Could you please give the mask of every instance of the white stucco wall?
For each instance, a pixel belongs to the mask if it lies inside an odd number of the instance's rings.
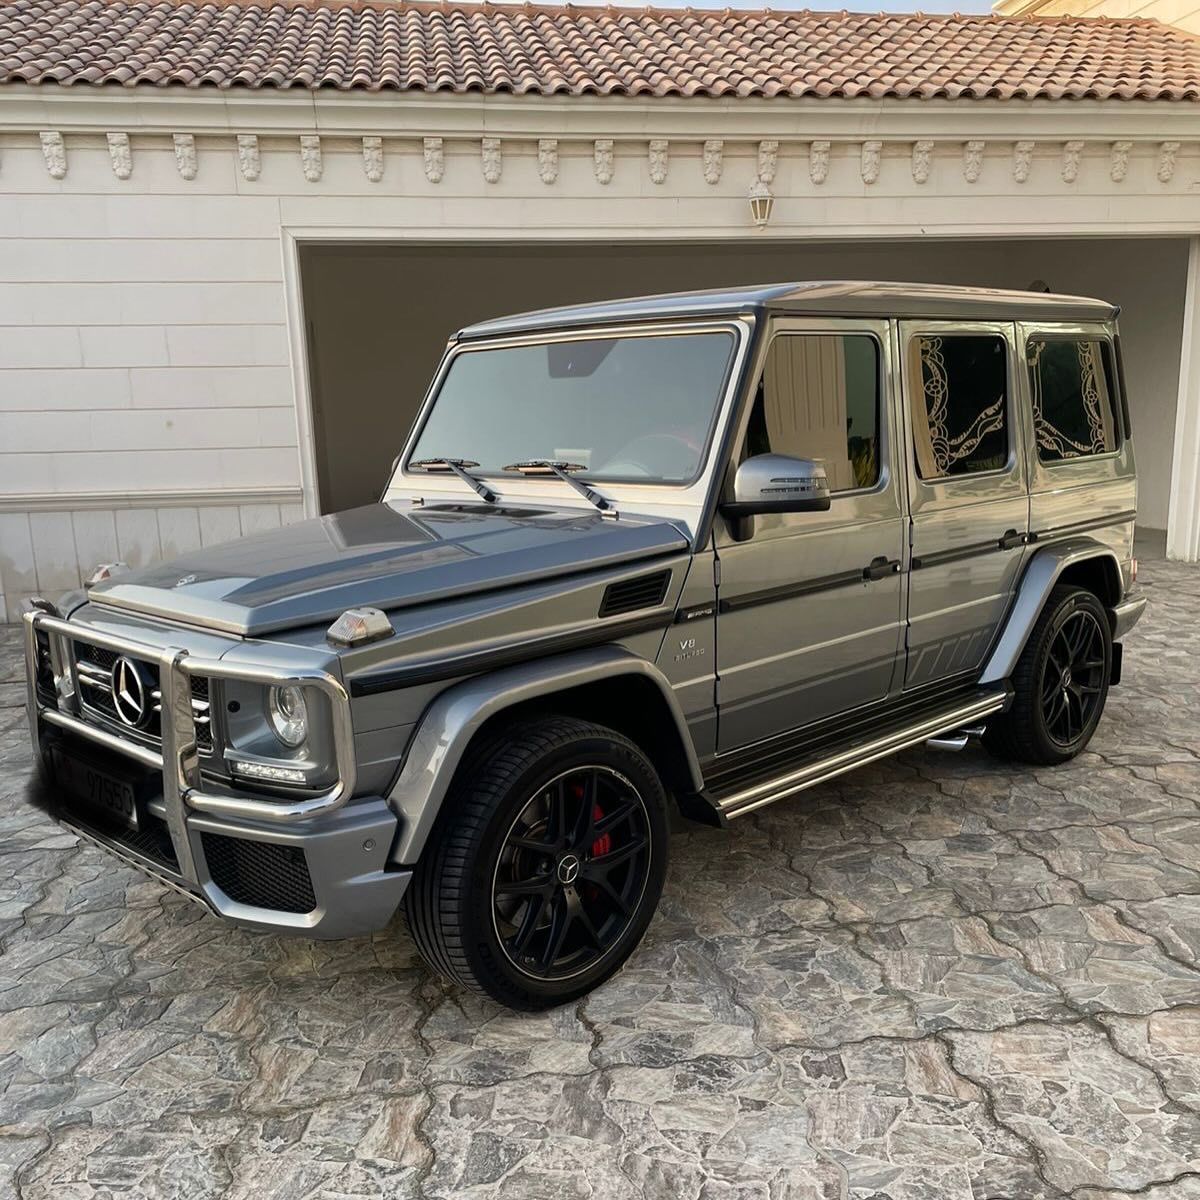
[[[8,136],[0,142],[0,596],[15,607],[22,594],[76,588],[87,565],[113,556],[138,563],[292,518],[301,512],[295,412],[284,312],[277,201],[271,197],[236,196],[228,154],[212,158],[200,189],[180,179],[172,153],[136,155],[136,182],[116,180],[103,136],[67,137],[68,177],[52,180],[37,140]]]
[[[1128,299],[1126,327],[1152,385],[1139,390],[1163,411],[1139,425],[1139,442],[1156,456],[1170,443],[1171,335],[1181,320],[1168,296],[1176,274],[1164,258],[1135,286],[1137,254],[1073,256],[1067,245],[1012,254],[999,244],[963,253],[930,240],[1088,236],[1181,236],[1200,231],[1193,190],[1200,177],[1200,119],[1186,106],[944,103],[821,106],[567,103],[514,98],[394,98],[293,95],[252,97],[12,88],[0,119],[0,615],[15,615],[21,596],[75,587],[90,564],[116,555],[135,563],[297,516],[313,500],[311,439],[294,248],[296,239],[378,238],[460,242],[683,240],[693,248],[692,278],[714,242],[749,248],[744,265],[771,263],[771,275],[866,274],[978,280],[981,263],[997,282],[1024,284],[1034,277],[1102,293],[1126,270],[1129,296],[1151,295],[1145,337],[1134,334],[1145,308]],[[778,141],[772,224],[759,234],[750,227],[746,190],[762,167],[762,140]],[[400,279],[380,303],[417,306],[446,283],[433,266],[422,281]],[[1166,467],[1144,491],[1148,521],[1165,521]],[[656,184],[648,168],[648,139],[669,139],[668,176]],[[362,135],[383,136],[383,178],[367,177]],[[480,153],[482,134],[501,138],[501,174],[489,182]],[[522,276],[519,254],[511,275],[492,282],[517,308],[544,298],[516,298]],[[239,159],[236,134],[258,131],[257,176]],[[443,138],[444,172],[433,180],[423,148],[426,135]],[[864,240],[915,241],[886,266]],[[320,130],[320,168],[306,173],[299,140]],[[41,143],[47,130],[64,138],[65,175]],[[798,251],[794,244],[850,238],[859,249]],[[195,175],[172,139],[180,129],[195,137]],[[547,182],[538,139],[552,139],[559,163]],[[106,134],[129,135],[129,177]],[[665,286],[655,270],[644,271],[628,292]],[[598,163],[605,138],[615,138],[611,179]]]

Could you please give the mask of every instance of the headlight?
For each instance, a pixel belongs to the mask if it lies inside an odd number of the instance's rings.
[[[308,738],[308,722],[307,707],[302,687],[292,685],[270,687],[268,699],[268,712],[273,730],[281,742],[289,748],[299,748]]]

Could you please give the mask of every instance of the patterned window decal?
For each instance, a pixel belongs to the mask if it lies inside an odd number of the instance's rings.
[[[1116,427],[1112,402],[1111,369],[1107,344],[1097,339],[1030,339],[1027,355],[1030,370],[1032,403],[1039,457],[1044,463],[1108,453],[1116,450]]]
[[[994,335],[918,336],[914,341],[916,375],[919,369],[920,387],[913,398],[913,428],[918,472],[923,479],[942,478],[1002,468],[1008,459],[1006,420],[1007,384],[1007,354],[1005,340]]]

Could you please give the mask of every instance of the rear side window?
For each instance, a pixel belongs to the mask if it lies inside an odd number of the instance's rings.
[[[1104,339],[1035,337],[1027,342],[1027,356],[1031,378],[1032,403],[1039,460],[1048,463],[1114,452],[1118,444],[1111,347]]]
[[[871,335],[813,334],[781,334],[772,341],[750,418],[745,445],[746,456],[770,453],[823,460],[832,492],[871,488],[879,481],[879,415],[880,389],[879,346]]]
[[[1008,460],[1008,357],[1005,339],[995,334],[916,335],[910,344],[911,378],[920,385],[912,389],[911,402],[915,457],[919,476],[923,479],[951,478],[1004,468]]]

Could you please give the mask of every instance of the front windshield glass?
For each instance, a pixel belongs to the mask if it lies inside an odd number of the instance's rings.
[[[688,334],[619,336],[471,350],[454,357],[409,460],[456,458],[476,461],[475,474],[497,473],[510,464],[541,458],[580,465],[591,479],[676,484],[690,483],[699,472],[735,346],[732,331],[716,330]]]

